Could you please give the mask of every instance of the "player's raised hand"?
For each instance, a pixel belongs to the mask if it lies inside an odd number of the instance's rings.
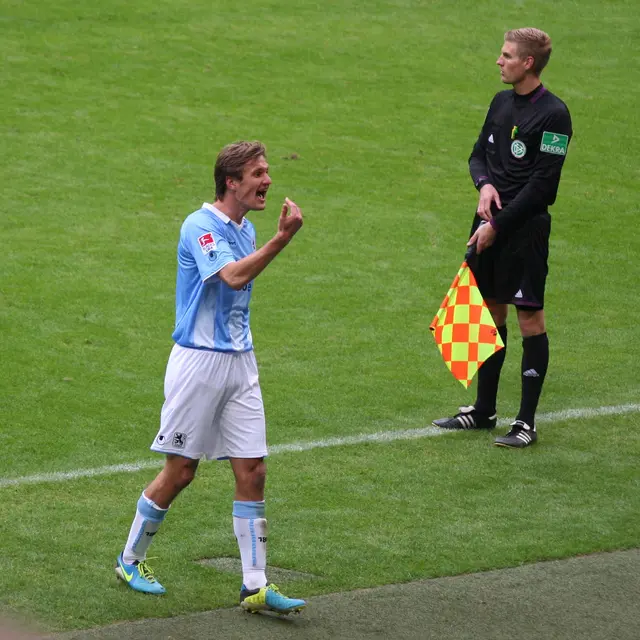
[[[285,234],[290,239],[301,227],[303,223],[302,213],[298,205],[286,197],[282,207],[278,225],[278,231]]]

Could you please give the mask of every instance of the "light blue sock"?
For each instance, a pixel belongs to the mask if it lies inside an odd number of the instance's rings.
[[[153,501],[147,498],[143,492],[138,501],[136,513],[123,554],[123,561],[128,564],[133,564],[134,561],[143,561],[146,557],[146,552],[155,534],[159,528],[166,515],[168,509],[162,509],[156,505]]]
[[[249,590],[253,590],[266,586],[266,555],[267,533],[267,521],[265,517],[265,501],[233,501],[233,525],[239,548],[243,571],[243,586]]]

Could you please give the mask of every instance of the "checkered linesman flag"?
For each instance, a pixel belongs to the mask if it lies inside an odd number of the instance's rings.
[[[436,343],[445,363],[457,380],[467,389],[481,365],[492,355],[504,346],[490,312],[479,290],[474,275],[466,262],[473,250],[469,250],[450,288],[430,326]]]

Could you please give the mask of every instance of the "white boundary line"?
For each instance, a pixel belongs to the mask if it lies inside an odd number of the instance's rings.
[[[379,432],[338,438],[330,438],[321,440],[277,445],[269,447],[269,455],[275,455],[288,452],[301,452],[315,449],[367,443],[380,443],[424,438],[443,435],[452,432],[430,426],[422,428]],[[0,478],[0,488],[13,487],[29,484],[52,483],[122,473],[131,473],[152,468],[158,468],[163,465],[164,459],[156,459],[123,464],[61,472],[38,474],[13,478]],[[572,419],[589,419],[605,416],[613,416],[640,412],[640,404],[626,404],[593,408],[573,409],[537,415],[536,424],[564,421]],[[510,418],[498,420],[498,426],[506,426],[514,419]]]

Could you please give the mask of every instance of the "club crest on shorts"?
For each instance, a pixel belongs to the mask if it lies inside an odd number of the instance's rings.
[[[518,159],[522,158],[525,156],[527,149],[525,144],[520,140],[514,140],[511,145],[511,152],[514,157]]]
[[[185,447],[187,436],[186,434],[179,432],[175,432],[173,436],[173,447],[176,448],[182,449]]]
[[[205,255],[211,251],[215,251],[216,247],[216,244],[214,239],[212,233],[207,233],[198,237],[198,242],[200,246],[202,251]]]

